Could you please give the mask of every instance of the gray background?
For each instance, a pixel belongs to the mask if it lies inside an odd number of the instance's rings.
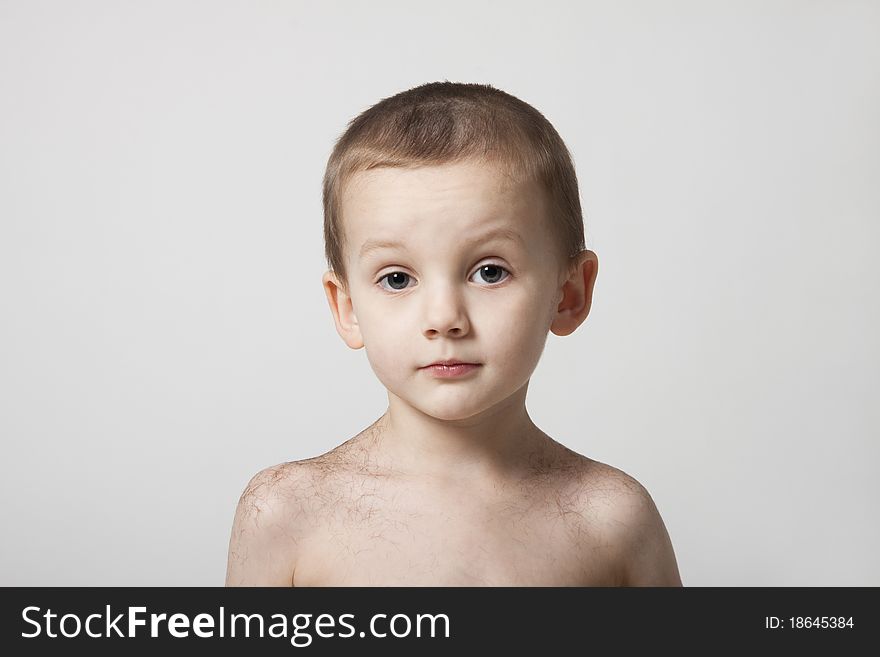
[[[551,337],[532,381],[528,407],[538,426],[571,448],[631,473],[651,491],[671,534],[685,585],[880,585],[878,512],[878,245],[880,210],[880,4],[873,2],[119,2],[27,2],[0,2],[0,487],[0,585],[222,585],[233,509],[249,476],[269,465],[319,455],[358,432],[384,412],[387,400],[362,351],[349,351],[335,332],[319,280],[323,271],[320,181],[331,146],[349,119],[381,98],[434,79],[490,83],[534,105],[554,124],[573,152],[581,185],[589,246],[599,254],[600,268],[591,317],[575,334]]]

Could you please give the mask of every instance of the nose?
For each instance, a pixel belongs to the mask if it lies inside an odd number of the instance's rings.
[[[460,292],[451,285],[438,285],[432,292],[426,295],[423,325],[423,333],[426,337],[435,338],[439,336],[460,337],[467,334],[470,328],[464,301]]]

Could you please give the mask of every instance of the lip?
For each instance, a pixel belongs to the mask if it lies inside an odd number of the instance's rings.
[[[481,366],[480,364],[449,361],[445,365],[442,361],[420,368],[437,378],[455,378],[462,377],[476,370]]]
[[[445,359],[436,361],[424,367],[443,366],[466,365],[477,365],[477,363],[462,361],[455,359]]]

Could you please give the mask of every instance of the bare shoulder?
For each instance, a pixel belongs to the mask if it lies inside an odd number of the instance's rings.
[[[311,461],[294,461],[265,468],[251,478],[240,496],[235,513],[229,546],[226,580],[226,586],[291,586],[299,544],[307,534],[314,515],[310,512],[314,504],[315,474]]]
[[[647,489],[632,476],[612,466],[585,457],[577,479],[579,493],[576,498],[583,514],[588,517],[594,530],[601,533],[603,542],[616,565],[616,581],[621,586],[682,586],[673,546],[657,506]]]

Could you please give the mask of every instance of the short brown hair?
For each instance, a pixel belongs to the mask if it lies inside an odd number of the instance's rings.
[[[383,99],[352,119],[336,142],[328,161],[323,181],[324,236],[326,261],[343,286],[347,287],[344,253],[345,239],[341,204],[344,188],[355,173],[381,167],[410,167],[451,163],[472,159],[488,161],[500,166],[505,174],[517,180],[536,180],[547,192],[559,251],[569,259],[585,249],[583,219],[575,170],[569,151],[552,124],[531,105],[490,85],[444,81],[424,84]]]

